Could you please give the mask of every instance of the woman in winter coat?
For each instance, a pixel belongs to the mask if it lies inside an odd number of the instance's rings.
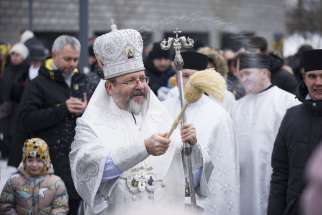
[[[22,139],[20,145],[15,143],[18,136],[22,135],[17,133],[17,128],[19,127],[19,123],[17,121],[17,114],[18,106],[24,90],[27,81],[28,69],[27,59],[29,52],[26,46],[21,43],[17,43],[11,48],[9,52],[10,56],[8,64],[5,69],[3,74],[2,81],[1,91],[2,103],[0,106],[0,122],[6,125],[3,133],[4,145],[3,147],[5,152],[3,155],[6,159],[8,156],[8,160],[9,165],[17,167],[20,161],[19,160],[21,156],[21,147],[25,138]],[[17,160],[17,154],[20,155]]]

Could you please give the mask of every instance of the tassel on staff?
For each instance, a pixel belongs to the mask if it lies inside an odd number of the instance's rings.
[[[185,86],[184,94],[185,98],[185,103],[180,112],[173,123],[169,132],[167,133],[169,138],[178,125],[183,116],[183,115],[189,104],[193,103],[199,100],[204,93],[205,93],[221,101],[223,100],[226,88],[226,83],[224,78],[217,72],[213,69],[206,69],[206,70],[195,72],[189,79]]]

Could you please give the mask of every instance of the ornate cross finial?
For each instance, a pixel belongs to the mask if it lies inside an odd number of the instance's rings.
[[[188,37],[182,36],[179,37],[179,34],[183,32],[177,29],[179,28],[176,28],[176,30],[172,32],[175,34],[175,38],[171,37],[170,37],[166,40],[165,38],[160,44],[160,45],[163,50],[167,50],[171,48],[172,45],[176,53],[175,54],[174,63],[177,74],[178,75],[176,75],[180,98],[182,108],[185,102],[184,99],[183,81],[182,74],[182,70],[184,63],[181,53],[181,48],[192,48],[194,44],[194,41]],[[190,152],[186,154],[184,154],[185,159],[184,164],[186,165],[187,169],[188,176],[186,176],[186,191],[188,191],[190,196],[192,205],[196,208],[196,196],[193,185],[192,164],[191,158],[191,154],[190,154],[192,150],[191,148],[192,146],[188,143],[184,143],[184,148],[185,152]],[[185,120],[185,116],[183,116],[183,123]]]
[[[188,37],[187,39],[185,36],[183,36],[179,37],[179,34],[183,32],[178,29],[177,27],[173,32],[175,34],[175,38],[171,37],[168,38],[168,40],[164,39],[163,40],[160,45],[163,50],[168,50],[173,46],[175,50],[175,56],[174,63],[177,71],[181,70],[183,66],[183,62],[184,64],[181,54],[181,48],[192,48],[194,43],[194,41]]]
[[[178,38],[179,34],[183,32],[181,31],[177,28],[172,32],[176,35],[176,38]]]

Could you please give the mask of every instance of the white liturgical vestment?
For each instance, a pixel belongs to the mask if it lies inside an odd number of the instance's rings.
[[[241,215],[265,215],[267,210],[268,199],[271,175],[272,171],[271,164],[271,158],[274,142],[276,137],[282,120],[285,114],[287,109],[300,103],[293,94],[287,92],[275,86],[273,86],[258,94],[249,94],[237,101],[233,114],[233,120],[236,127],[237,144],[239,145],[240,171],[240,187],[241,197],[240,199]]]
[[[177,208],[184,205],[185,184],[181,153],[182,148],[181,139],[176,131],[171,138],[171,142],[165,155],[157,156],[148,155],[143,141],[155,133],[165,133],[169,130],[173,121],[167,111],[151,91],[144,111],[138,116],[133,115],[127,111],[121,110],[107,94],[102,80],[95,91],[85,112],[77,122],[76,133],[70,155],[71,170],[76,189],[84,201],[86,215],[99,214],[116,215],[123,214],[123,210],[130,211],[136,207],[153,206],[157,209],[159,207],[169,207],[173,205]],[[210,161],[203,158],[203,149],[196,144],[193,148],[192,157],[194,169],[202,168],[199,190],[201,195],[207,196],[209,192],[208,181],[212,168]],[[102,181],[105,163],[107,159],[111,159],[117,168],[123,172],[120,176],[108,181]]]
[[[231,118],[227,111],[216,101],[205,95],[203,95],[198,101],[189,105],[185,113],[187,124],[192,124],[192,126],[196,128],[198,143],[203,149],[203,157],[212,161],[214,167],[208,182],[209,190],[209,195],[206,197],[198,196],[197,201],[198,205],[204,209],[205,214],[218,215],[239,215],[239,171],[238,148],[236,144],[234,131]],[[175,117],[180,111],[181,108],[177,86],[171,90],[168,97],[163,103],[168,109],[171,115]]]

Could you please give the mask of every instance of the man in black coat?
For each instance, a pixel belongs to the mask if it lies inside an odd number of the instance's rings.
[[[268,208],[268,215],[296,215],[300,214],[300,198],[305,186],[304,177],[304,170],[308,159],[322,139],[322,59],[322,50],[305,51],[302,57],[305,73],[303,77],[304,81],[298,91],[298,97],[303,103],[288,110],[281,124],[279,132],[275,141],[272,156],[272,165],[273,171],[271,180],[271,184]]]
[[[162,50],[160,46],[160,42],[157,42],[153,44],[153,48],[146,59],[145,58],[144,65],[146,69],[146,73],[149,78],[149,85],[152,91],[158,96],[157,92],[160,87],[167,87],[169,78],[175,74],[175,72],[172,67],[171,64],[171,54],[169,50]]]
[[[51,158],[55,173],[62,178],[66,185],[69,196],[69,204],[70,210],[69,214],[76,214],[80,199],[74,187],[71,175],[68,156],[70,151],[70,146],[73,140],[75,132],[76,119],[83,113],[87,105],[87,99],[85,93],[86,77],[77,70],[77,66],[80,53],[80,43],[76,38],[69,36],[62,35],[55,40],[52,48],[53,60],[47,60],[41,68],[37,77],[30,82],[26,88],[23,96],[19,113],[19,119],[26,131],[33,137],[39,137],[45,140],[48,144]]]

